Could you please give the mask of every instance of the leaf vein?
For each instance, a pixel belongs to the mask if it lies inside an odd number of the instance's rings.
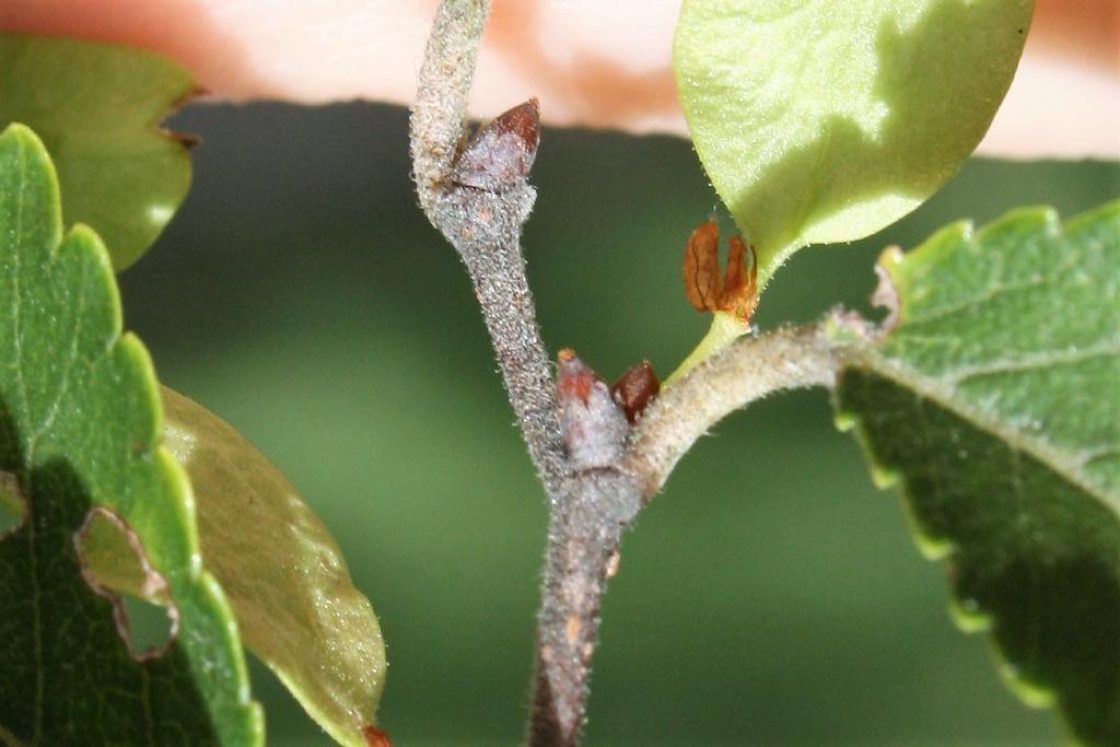
[[[973,296],[962,302],[937,307],[918,315],[907,316],[904,321],[909,328],[926,324],[944,322],[947,318],[963,314],[974,313],[977,307],[987,304],[1004,295],[1030,289],[1049,285],[1052,281],[1041,276],[1028,282],[1009,284],[1004,284],[997,282],[980,295]]]
[[[917,395],[953,413],[992,435],[1012,448],[1025,452],[1099,501],[1115,513],[1120,513],[1120,496],[1113,495],[1095,479],[1084,471],[1084,463],[1078,458],[1079,454],[1064,450],[1048,442],[1031,436],[976,406],[960,395],[956,388],[947,384],[943,379],[931,377],[922,372],[889,359],[876,352],[869,351],[855,356],[857,362],[905,387],[911,388]]]
[[[1042,369],[1051,367],[1075,365],[1099,358],[1120,357],[1120,344],[1109,342],[1108,344],[1081,349],[1057,351],[1053,350],[1025,355],[1018,358],[1002,358],[988,363],[965,366],[960,366],[947,372],[947,381],[952,386],[957,386],[972,379],[1002,373],[1016,373]]]

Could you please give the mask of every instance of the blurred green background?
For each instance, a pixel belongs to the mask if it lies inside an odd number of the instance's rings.
[[[389,645],[390,673],[379,719],[398,744],[512,744],[522,736],[532,658],[533,624],[546,518],[544,501],[514,426],[467,279],[454,254],[419,213],[408,176],[406,114],[398,108],[355,104],[310,110],[272,105],[191,107],[172,123],[205,139],[194,152],[195,182],[185,206],[151,253],[122,276],[126,321],[149,345],[163,381],[205,404],[234,424],[291,477],[340,542],[356,582],[372,598]],[[1049,713],[1026,710],[1001,684],[984,637],[959,634],[948,618],[943,569],[920,558],[908,536],[897,494],[874,490],[855,442],[833,429],[826,393],[816,390],[777,397],[730,417],[694,448],[624,542],[621,569],[606,597],[587,736],[589,744],[1056,744],[1063,733]],[[708,322],[686,304],[678,268],[685,239],[717,204],[687,141],[548,129],[533,174],[540,195],[524,239],[545,338],[553,349],[571,345],[608,379],[645,356],[665,376],[701,336]],[[974,159],[929,205],[873,238],[848,246],[803,251],[778,274],[763,299],[757,320],[764,327],[814,318],[836,302],[867,311],[875,256],[888,244],[914,245],[947,221],[967,217],[985,222],[1020,204],[1050,202],[1067,215],[1098,204],[1120,192],[1120,166],[1096,163],[999,163]],[[254,666],[254,688],[265,704],[271,744],[312,745],[329,743],[262,666]]]

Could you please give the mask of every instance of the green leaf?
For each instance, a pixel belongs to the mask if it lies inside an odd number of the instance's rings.
[[[341,744],[365,747],[364,728],[372,724],[386,673],[385,649],[378,623],[368,599],[353,586],[341,552],[325,526],[305,504],[289,481],[231,426],[193,401],[164,387],[167,445],[190,475],[197,499],[199,529],[205,560],[228,594],[246,645],[274,671],[322,728]]]
[[[674,63],[679,92],[696,150],[719,195],[758,250],[760,286],[792,252],[808,244],[849,241],[869,235],[913,210],[953,175],[984,134],[1011,81],[1025,39],[1033,5],[1031,0],[968,2],[964,0],[863,0],[857,3],[814,0],[684,0],[676,32]]]
[[[200,542],[208,568],[220,582],[237,617],[243,643],[276,673],[321,727],[342,744],[365,747],[364,729],[372,724],[386,673],[385,649],[377,619],[367,598],[353,586],[337,544],[283,474],[226,422],[187,397],[163,387],[166,446],[187,470],[195,492]],[[119,532],[101,532],[87,545],[86,560],[95,576],[107,587],[142,599],[148,596],[127,543]]]
[[[190,487],[184,472],[161,442],[162,412],[151,361],[137,337],[122,333],[119,300],[107,252],[94,232],[80,225],[63,237],[57,180],[43,144],[25,127],[13,124],[0,137],[0,347],[0,466],[27,509],[22,523],[0,540],[0,740],[33,744],[68,744],[77,741],[107,744],[172,743],[250,745],[262,741],[260,709],[249,700],[247,678],[235,624],[219,585],[200,563]],[[177,631],[164,651],[134,659],[113,622],[113,599],[94,591],[83,576],[76,536],[90,516],[114,517],[128,529],[151,569],[150,581],[162,583],[177,618]]]
[[[107,243],[114,268],[119,271],[137,260],[153,243],[183,201],[192,178],[186,140],[159,128],[159,122],[195,89],[188,72],[170,60],[138,48],[69,39],[0,34],[0,129],[15,121],[31,127],[43,140],[55,164],[64,200],[64,224],[86,223]]]
[[[1090,743],[1120,744],[1120,205],[1119,201],[1070,221],[1064,230],[1052,210],[1025,208],[975,233],[968,224],[950,225],[908,255],[887,252],[884,269],[888,281],[878,296],[892,300],[898,320],[882,341],[868,348],[857,345],[839,379],[835,395],[841,424],[855,425],[879,483],[901,482],[920,544],[929,556],[946,558],[959,621],[965,629],[989,629],[1003,656],[1002,672],[1029,703],[1058,705],[1077,738]]]

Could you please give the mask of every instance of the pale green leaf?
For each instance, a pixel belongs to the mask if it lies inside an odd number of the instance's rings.
[[[116,271],[134,262],[150,247],[179,207],[190,185],[191,171],[187,141],[159,127],[161,120],[195,89],[190,74],[174,62],[149,51],[133,47],[70,39],[20,35],[0,35],[0,128],[14,121],[30,126],[44,142],[55,164],[64,199],[64,224],[84,223],[92,227],[106,243]]]
[[[28,128],[13,124],[0,137],[0,402],[0,469],[7,494],[18,490],[22,521],[0,538],[0,741],[32,744],[203,744],[252,745],[262,741],[261,712],[250,700],[245,665],[233,618],[219,585],[200,562],[190,486],[185,473],[161,442],[162,412],[155,377],[146,350],[136,337],[122,333],[119,299],[107,252],[94,232],[80,226],[63,236],[57,179],[44,146]],[[82,525],[92,516],[115,516],[131,534],[177,615],[177,629],[165,650],[134,658],[114,623],[111,598],[92,589],[83,576],[77,542]]]
[[[324,525],[305,504],[289,481],[232,427],[195,402],[164,387],[163,398],[167,416],[166,443],[187,470],[195,490],[202,555],[225,590],[236,615],[245,645],[274,671],[322,728],[341,744],[365,747],[364,728],[372,724],[386,673],[385,649],[378,623],[368,599],[353,586],[342,553]]]
[[[850,3],[821,0],[684,0],[676,34],[674,64],[680,96],[698,154],[719,195],[758,250],[760,284],[764,285],[780,263],[792,252],[808,244],[849,241],[869,235],[914,209],[953,175],[984,134],[1012,78],[1026,35],[1033,5],[1031,0],[865,0]]]
[[[959,621],[968,629],[989,629],[1003,656],[1003,672],[1029,703],[1058,705],[1078,739],[1095,744],[1120,744],[1120,202],[1071,220],[1064,229],[1050,209],[1023,209],[975,233],[967,223],[947,227],[908,255],[885,254],[887,283],[879,297],[892,300],[898,317],[880,343],[853,347],[835,393],[842,424],[854,424],[881,483],[901,481],[920,543],[929,556],[946,558]]]

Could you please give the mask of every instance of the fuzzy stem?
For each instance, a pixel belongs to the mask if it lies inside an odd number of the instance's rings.
[[[609,578],[617,567],[622,532],[631,524],[642,505],[642,484],[629,474],[614,468],[582,472],[573,477],[570,491],[550,517],[549,538],[537,631],[537,657],[528,740],[533,747],[566,747],[579,744],[585,722],[593,653],[597,643],[601,602]]]
[[[503,376],[505,386],[531,457],[551,498],[559,494],[565,470],[551,367],[535,318],[535,305],[528,286],[520,243],[521,230],[535,199],[535,191],[522,177],[488,190],[456,183],[452,172],[462,144],[466,102],[489,4],[483,0],[446,0],[438,10],[421,69],[417,101],[410,120],[411,151],[417,189],[425,214],[456,249],[468,270]]]
[[[476,67],[479,45],[489,10],[489,0],[448,0],[440,5],[435,18],[420,71],[417,98],[410,117],[410,151],[418,195],[425,214],[435,223],[432,215],[435,203],[450,172],[463,136],[468,95]]]
[[[820,385],[833,387],[836,370],[835,349],[828,339],[823,324],[783,328],[757,336],[743,337],[694,367],[658,397],[645,412],[630,438],[624,463],[626,469],[641,478],[647,500],[659,491],[677,462],[703,434],[731,412],[776,391]]]
[[[696,366],[713,356],[731,343],[749,333],[751,328],[749,322],[742,322],[732,313],[724,311],[717,311],[712,314],[712,322],[705,336],[670,376],[665,379],[662,386],[668,388],[682,378]]]

